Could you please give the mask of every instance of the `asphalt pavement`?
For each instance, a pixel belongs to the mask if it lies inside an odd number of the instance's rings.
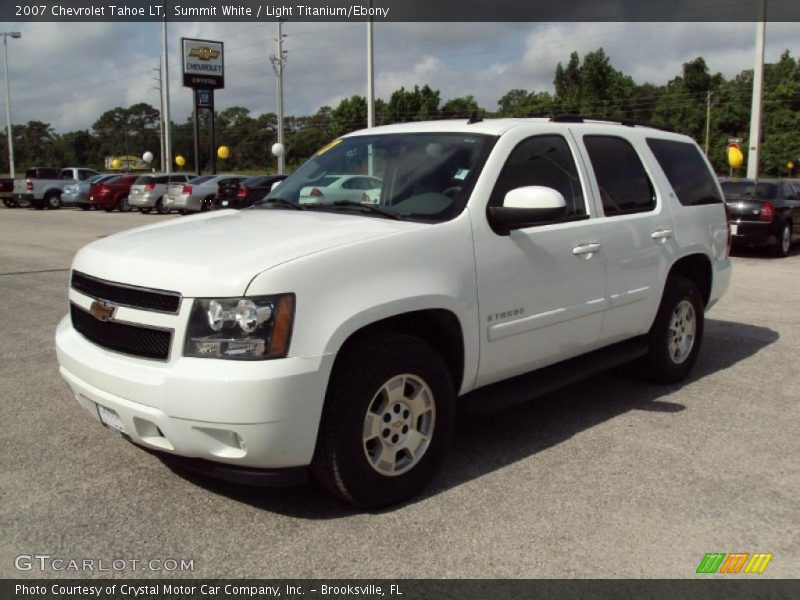
[[[800,409],[800,251],[783,260],[748,251],[736,254],[731,289],[707,317],[702,353],[691,378],[681,385],[656,386],[633,379],[623,370],[608,373],[521,406],[488,415],[459,417],[452,449],[439,477],[420,499],[378,514],[355,512],[311,484],[285,490],[243,488],[177,472],[92,420],[67,392],[58,375],[53,339],[55,327],[65,313],[69,266],[74,253],[86,243],[124,229],[179,216],[0,208],[0,531],[0,577],[111,576],[397,578],[542,578],[692,578],[706,552],[768,552],[774,555],[762,577],[800,577]],[[126,561],[125,571],[93,571],[17,570],[18,557],[37,555],[75,561]],[[172,569],[171,561],[191,563],[191,570]]]

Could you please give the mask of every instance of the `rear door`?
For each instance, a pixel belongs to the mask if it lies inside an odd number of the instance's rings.
[[[655,183],[652,167],[643,156],[649,155],[641,139],[635,135],[624,136],[608,132],[608,126],[583,127],[572,131],[584,149],[589,161],[590,180],[594,195],[600,199],[602,215],[599,220],[603,223],[602,250],[606,262],[608,308],[599,337],[600,343],[605,345],[646,333],[649,329],[661,298],[663,282],[675,251],[673,218],[663,197]]]

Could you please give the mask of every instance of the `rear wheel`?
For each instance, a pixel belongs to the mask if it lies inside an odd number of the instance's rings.
[[[9,198],[4,198],[3,201],[4,205],[8,208],[16,208],[18,207],[18,203],[15,199]]]
[[[171,211],[169,209],[165,207],[163,202],[163,198],[159,198],[156,202],[154,207],[155,211],[159,214],[167,214]]]
[[[211,210],[213,207],[213,197],[208,197],[202,200],[200,211],[201,209],[201,212],[205,212]]]
[[[59,193],[51,193],[46,196],[44,200],[46,205],[48,209],[61,209],[61,198]]]
[[[704,306],[700,292],[696,284],[687,278],[677,276],[669,279],[657,315],[649,333],[649,352],[640,361],[641,370],[648,379],[659,382],[667,383],[680,381],[686,377],[696,361],[702,341],[704,326]]]
[[[413,496],[425,487],[439,469],[451,438],[454,416],[454,391],[451,377],[441,356],[425,341],[403,334],[381,333],[364,336],[348,345],[338,359],[329,387],[312,468],[318,481],[331,492],[350,503],[369,509],[376,509],[401,502]]]
[[[774,250],[775,255],[780,258],[787,257],[791,251],[792,233],[793,227],[791,222],[788,221],[783,224],[777,245]]]
[[[130,212],[131,208],[129,203],[128,196],[122,196],[117,202],[116,208],[121,212]]]

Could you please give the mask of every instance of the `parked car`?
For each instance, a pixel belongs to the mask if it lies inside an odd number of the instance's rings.
[[[92,184],[90,187],[87,205],[81,204],[81,209],[85,206],[98,208],[102,208],[107,212],[111,212],[116,209],[122,212],[128,212],[131,210],[129,202],[130,191],[133,184],[137,179],[138,175],[118,175],[99,183]]]
[[[232,182],[220,185],[214,204],[215,208],[230,208],[239,209],[251,206],[256,202],[262,199],[270,192],[274,185],[286,179],[286,175],[273,174],[251,177],[237,183]]]
[[[55,332],[59,370],[76,402],[94,419],[147,450],[221,478],[279,483],[313,474],[327,490],[348,502],[371,509],[401,502],[420,492],[443,464],[458,411],[468,401],[486,407],[524,400],[632,360],[649,380],[673,384],[687,377],[701,352],[705,312],[722,297],[730,283],[729,230],[722,194],[706,156],[690,137],[658,129],[572,117],[564,118],[398,124],[348,134],[310,159],[252,210],[211,212],[186,221],[162,223],[97,239],[79,251],[72,262],[68,311]],[[378,205],[348,201],[298,204],[299,192],[326,173],[360,172],[372,156],[386,185]],[[545,472],[536,485],[548,485]]]
[[[164,197],[168,183],[188,183],[190,176],[184,173],[176,173],[168,174],[163,173],[159,174],[143,174],[138,177],[131,188],[129,200],[130,206],[138,209],[145,214],[153,210],[160,214],[165,214],[171,211],[164,205]]]
[[[40,210],[45,208],[56,209],[61,208],[61,196],[65,185],[76,182],[83,181],[99,174],[98,172],[92,169],[72,167],[62,169],[39,167],[35,167],[27,170],[24,178],[15,180],[15,198],[17,202],[31,204],[35,209]]]
[[[0,197],[7,208],[17,208],[18,203],[14,196],[14,179],[8,178],[2,178],[0,181]]]
[[[333,202],[339,200],[347,200],[377,204],[379,201],[382,183],[380,178],[364,175],[325,175],[299,191],[299,203]]]
[[[167,186],[164,203],[166,208],[177,210],[182,213],[206,211],[212,209],[220,185],[227,186],[236,186],[247,178],[247,175],[227,174],[219,174],[215,175],[207,175],[193,178],[187,183],[172,183]]]
[[[102,183],[119,176],[116,174],[100,174],[80,182],[72,183],[65,185],[61,197],[62,205],[67,206],[68,205],[77,206],[84,210],[91,208],[88,202],[89,192],[91,185],[95,183]]]
[[[800,182],[786,179],[760,179],[756,182],[748,179],[727,180],[721,183],[727,208],[731,218],[731,235],[734,244],[744,246],[768,246],[777,257],[785,257],[790,253],[791,245],[800,238]]]

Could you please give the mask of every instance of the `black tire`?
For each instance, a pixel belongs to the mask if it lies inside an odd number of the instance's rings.
[[[349,503],[368,509],[377,509],[402,502],[421,491],[436,474],[446,453],[452,434],[455,408],[454,389],[450,374],[441,356],[426,341],[406,335],[392,333],[366,334],[349,342],[337,359],[328,389],[312,469],[317,480],[328,490]],[[428,418],[429,441],[416,461],[402,449],[395,453],[394,460],[400,455],[410,464],[407,470],[396,475],[381,474],[366,458],[370,442],[385,447],[379,436],[369,441],[364,440],[365,422],[369,408],[374,407],[382,387],[399,375],[410,375],[427,385],[434,412],[416,418],[415,431]],[[405,417],[409,424],[415,420],[408,410],[396,411],[398,419]],[[408,427],[391,430],[404,436]],[[385,427],[380,435],[384,435],[393,423]],[[387,401],[386,413],[391,412]]]
[[[139,209],[141,213],[145,214],[149,214],[151,212],[151,208],[148,208],[144,207]]]
[[[116,203],[116,207],[119,212],[131,212],[131,207],[128,200],[128,196],[121,196]]]
[[[86,211],[87,211],[91,209],[91,206],[86,204],[80,204],[79,207],[81,210]]]
[[[50,193],[45,196],[44,201],[46,208],[56,210],[61,208],[61,198],[59,193]]]
[[[4,198],[3,200],[3,204],[8,208],[16,208],[18,207],[18,203],[15,199],[9,198]]]
[[[203,199],[202,201],[200,210],[201,212],[205,212],[209,211],[213,209],[213,204],[214,198],[212,197],[214,196]]]
[[[167,214],[171,211],[169,209],[165,207],[163,201],[163,197],[157,200],[154,207],[155,212],[159,214]]]
[[[648,336],[649,340],[649,351],[640,361],[640,371],[649,380],[662,383],[671,383],[680,381],[688,375],[697,360],[703,337],[704,325],[704,305],[700,291],[694,282],[684,277],[676,276],[668,279],[659,309]],[[675,351],[670,347],[670,343],[677,339],[682,339],[679,331],[689,329],[685,326],[673,326],[680,308],[685,308],[684,302],[690,303],[693,314],[694,328],[693,340],[687,354],[683,356],[683,352]]]
[[[103,208],[105,212],[110,213],[111,213],[114,211],[115,207],[113,206],[104,206]]]
[[[779,258],[785,258],[790,254],[791,248],[791,241],[793,230],[793,226],[791,221],[785,221],[782,226],[781,229],[776,246],[773,249],[774,255]]]

